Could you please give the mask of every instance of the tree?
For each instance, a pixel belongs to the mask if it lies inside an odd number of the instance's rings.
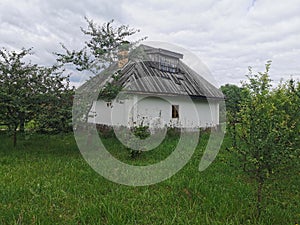
[[[223,86],[221,86],[221,90],[225,96],[226,110],[226,117],[228,125],[229,133],[232,137],[233,143],[233,147],[236,147],[236,125],[238,122],[238,118],[237,113],[239,112],[240,108],[240,104],[243,98],[247,97],[242,95],[246,92],[243,92],[243,88],[236,86],[238,85],[231,84],[227,84]]]
[[[9,131],[13,136],[13,140],[14,146],[16,146],[17,140],[17,128],[24,132],[24,127],[25,123],[36,119],[47,111],[47,106],[53,103],[53,99],[58,95],[69,89],[69,78],[66,76],[62,76],[62,72],[59,72],[59,68],[55,66],[47,68],[43,67],[25,61],[25,57],[32,54],[30,49],[23,49],[19,52],[13,51],[9,51],[6,49],[0,49],[0,121],[7,126]]]
[[[85,42],[85,46],[80,50],[70,50],[63,44],[61,44],[63,49],[65,50],[65,53],[55,53],[57,56],[57,61],[63,65],[70,64],[75,66],[78,71],[84,71],[84,70],[92,72],[94,74],[98,74],[103,68],[107,68],[110,64],[118,59],[118,54],[119,48],[124,48],[125,45],[128,50],[136,44],[146,38],[142,38],[136,41],[130,41],[128,38],[141,30],[131,28],[127,25],[122,25],[118,27],[113,26],[114,19],[100,26],[96,24],[93,20],[89,20],[86,16],[85,19],[88,24],[87,29],[81,28],[82,33],[90,38],[90,40]]]
[[[118,78],[118,72],[108,69],[112,63],[116,61],[120,55],[118,55],[119,51],[125,48],[128,52],[139,42],[145,39],[145,37],[137,40],[138,41],[129,41],[131,36],[139,32],[139,30],[131,28],[127,25],[122,25],[117,27],[113,26],[114,20],[112,20],[99,26],[92,20],[85,17],[87,24],[87,29],[81,28],[82,33],[90,39],[84,43],[84,47],[80,50],[70,50],[63,44],[64,53],[55,53],[57,56],[57,61],[63,66],[70,65],[74,66],[77,71],[88,71],[93,75],[97,74],[102,76],[100,83],[110,76],[113,78],[102,87],[96,86],[92,77],[87,83],[76,90],[75,101],[75,107],[73,107],[73,121],[77,120],[86,122],[94,100],[102,98],[102,99],[111,100],[120,92],[121,88],[116,81]]]
[[[62,71],[56,71],[49,67],[46,72],[48,79],[46,84],[46,92],[41,95],[41,100],[38,108],[38,112],[35,116],[34,120],[36,125],[36,131],[44,133],[53,133],[68,132],[72,130],[72,110],[74,91],[74,87],[69,87],[69,76],[62,76]]]
[[[243,91],[247,97],[242,100],[240,104],[240,109],[238,113],[238,121],[237,136],[239,140],[238,145],[236,150],[245,166],[245,172],[255,179],[258,185],[257,190],[257,204],[258,216],[260,215],[262,206],[263,187],[267,179],[275,175],[289,164],[291,158],[296,156],[299,140],[299,130],[295,132],[295,128],[299,129],[299,117],[295,114],[299,113],[297,109],[299,102],[299,86],[297,93],[292,91],[295,87],[295,85],[287,89],[286,84],[276,89],[271,89],[271,81],[269,77],[269,70],[271,65],[271,61],[266,62],[266,70],[254,75],[250,66],[249,69],[248,82],[243,84]],[[291,101],[291,95],[295,102]]]
[[[24,49],[19,53],[14,52],[10,52],[5,49],[1,49],[0,52],[1,59],[0,62],[0,95],[1,120],[8,126],[9,130],[13,135],[14,139],[14,147],[16,144],[16,134],[18,126],[26,120],[26,116],[31,117],[33,109],[33,105],[28,103],[28,97],[32,95],[31,89],[31,85],[35,84],[30,80],[34,80],[37,76],[38,69],[37,65],[33,65],[29,63],[22,62],[23,57],[29,54],[31,49]],[[21,127],[23,130],[23,124]]]

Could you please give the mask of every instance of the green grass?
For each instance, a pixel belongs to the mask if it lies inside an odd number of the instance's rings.
[[[57,135],[49,136],[35,135],[26,140],[20,138],[17,148],[13,150],[11,141],[8,137],[0,135],[0,224],[164,224],[293,224],[300,221],[300,188],[299,168],[292,167],[289,171],[281,175],[279,179],[270,181],[266,186],[263,204],[265,208],[259,220],[255,218],[255,196],[256,184],[244,175],[242,171],[229,165],[228,161],[236,162],[229,153],[221,149],[217,158],[210,167],[203,172],[198,172],[198,167],[207,139],[207,135],[202,137],[198,147],[189,163],[173,177],[161,183],[144,187],[133,187],[121,185],[108,181],[92,170],[82,157],[72,135]],[[152,151],[142,154],[139,159],[131,160],[126,149],[119,142],[112,138],[103,139],[104,143],[116,157],[125,162],[129,162],[133,164],[146,164],[155,162],[169,156],[171,147],[177,143],[176,137],[171,137],[163,142],[162,146]]]

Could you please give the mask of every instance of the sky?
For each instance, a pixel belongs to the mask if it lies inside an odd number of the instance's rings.
[[[123,24],[141,30],[134,38],[148,36],[147,41],[156,41],[169,43],[180,47],[190,52],[200,60],[210,71],[218,86],[228,83],[240,85],[241,80],[245,80],[249,65],[256,71],[264,71],[264,66],[267,60],[272,60],[270,76],[274,84],[278,84],[281,78],[285,80],[291,78],[300,79],[300,0],[275,1],[271,0],[188,0],[184,1],[174,0],[146,0],[142,1],[136,0],[48,0],[0,0],[0,47],[4,47],[10,50],[18,50],[33,47],[34,54],[31,60],[35,63],[48,66],[55,63],[55,56],[52,52],[63,52],[60,42],[70,49],[82,49],[86,37],[81,32],[80,27],[85,28],[87,24],[83,17],[87,17],[100,25],[114,18],[116,26]],[[81,75],[74,70],[71,76],[71,83],[76,86],[83,82]]]

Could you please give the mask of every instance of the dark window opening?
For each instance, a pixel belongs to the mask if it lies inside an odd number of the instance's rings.
[[[179,105],[172,105],[172,118],[179,118]]]
[[[162,71],[173,73],[177,73],[178,71],[177,67],[178,65],[178,59],[162,56],[160,56],[159,59],[159,69]]]
[[[178,70],[176,66],[177,65],[165,63],[160,63],[160,70],[163,71],[173,73],[177,73],[178,71]]]

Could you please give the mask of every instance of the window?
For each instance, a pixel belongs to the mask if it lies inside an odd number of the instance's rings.
[[[172,105],[172,118],[179,118],[179,105]]]
[[[171,57],[160,56],[159,59],[159,69],[162,71],[173,73],[177,73],[178,59],[170,58]]]

